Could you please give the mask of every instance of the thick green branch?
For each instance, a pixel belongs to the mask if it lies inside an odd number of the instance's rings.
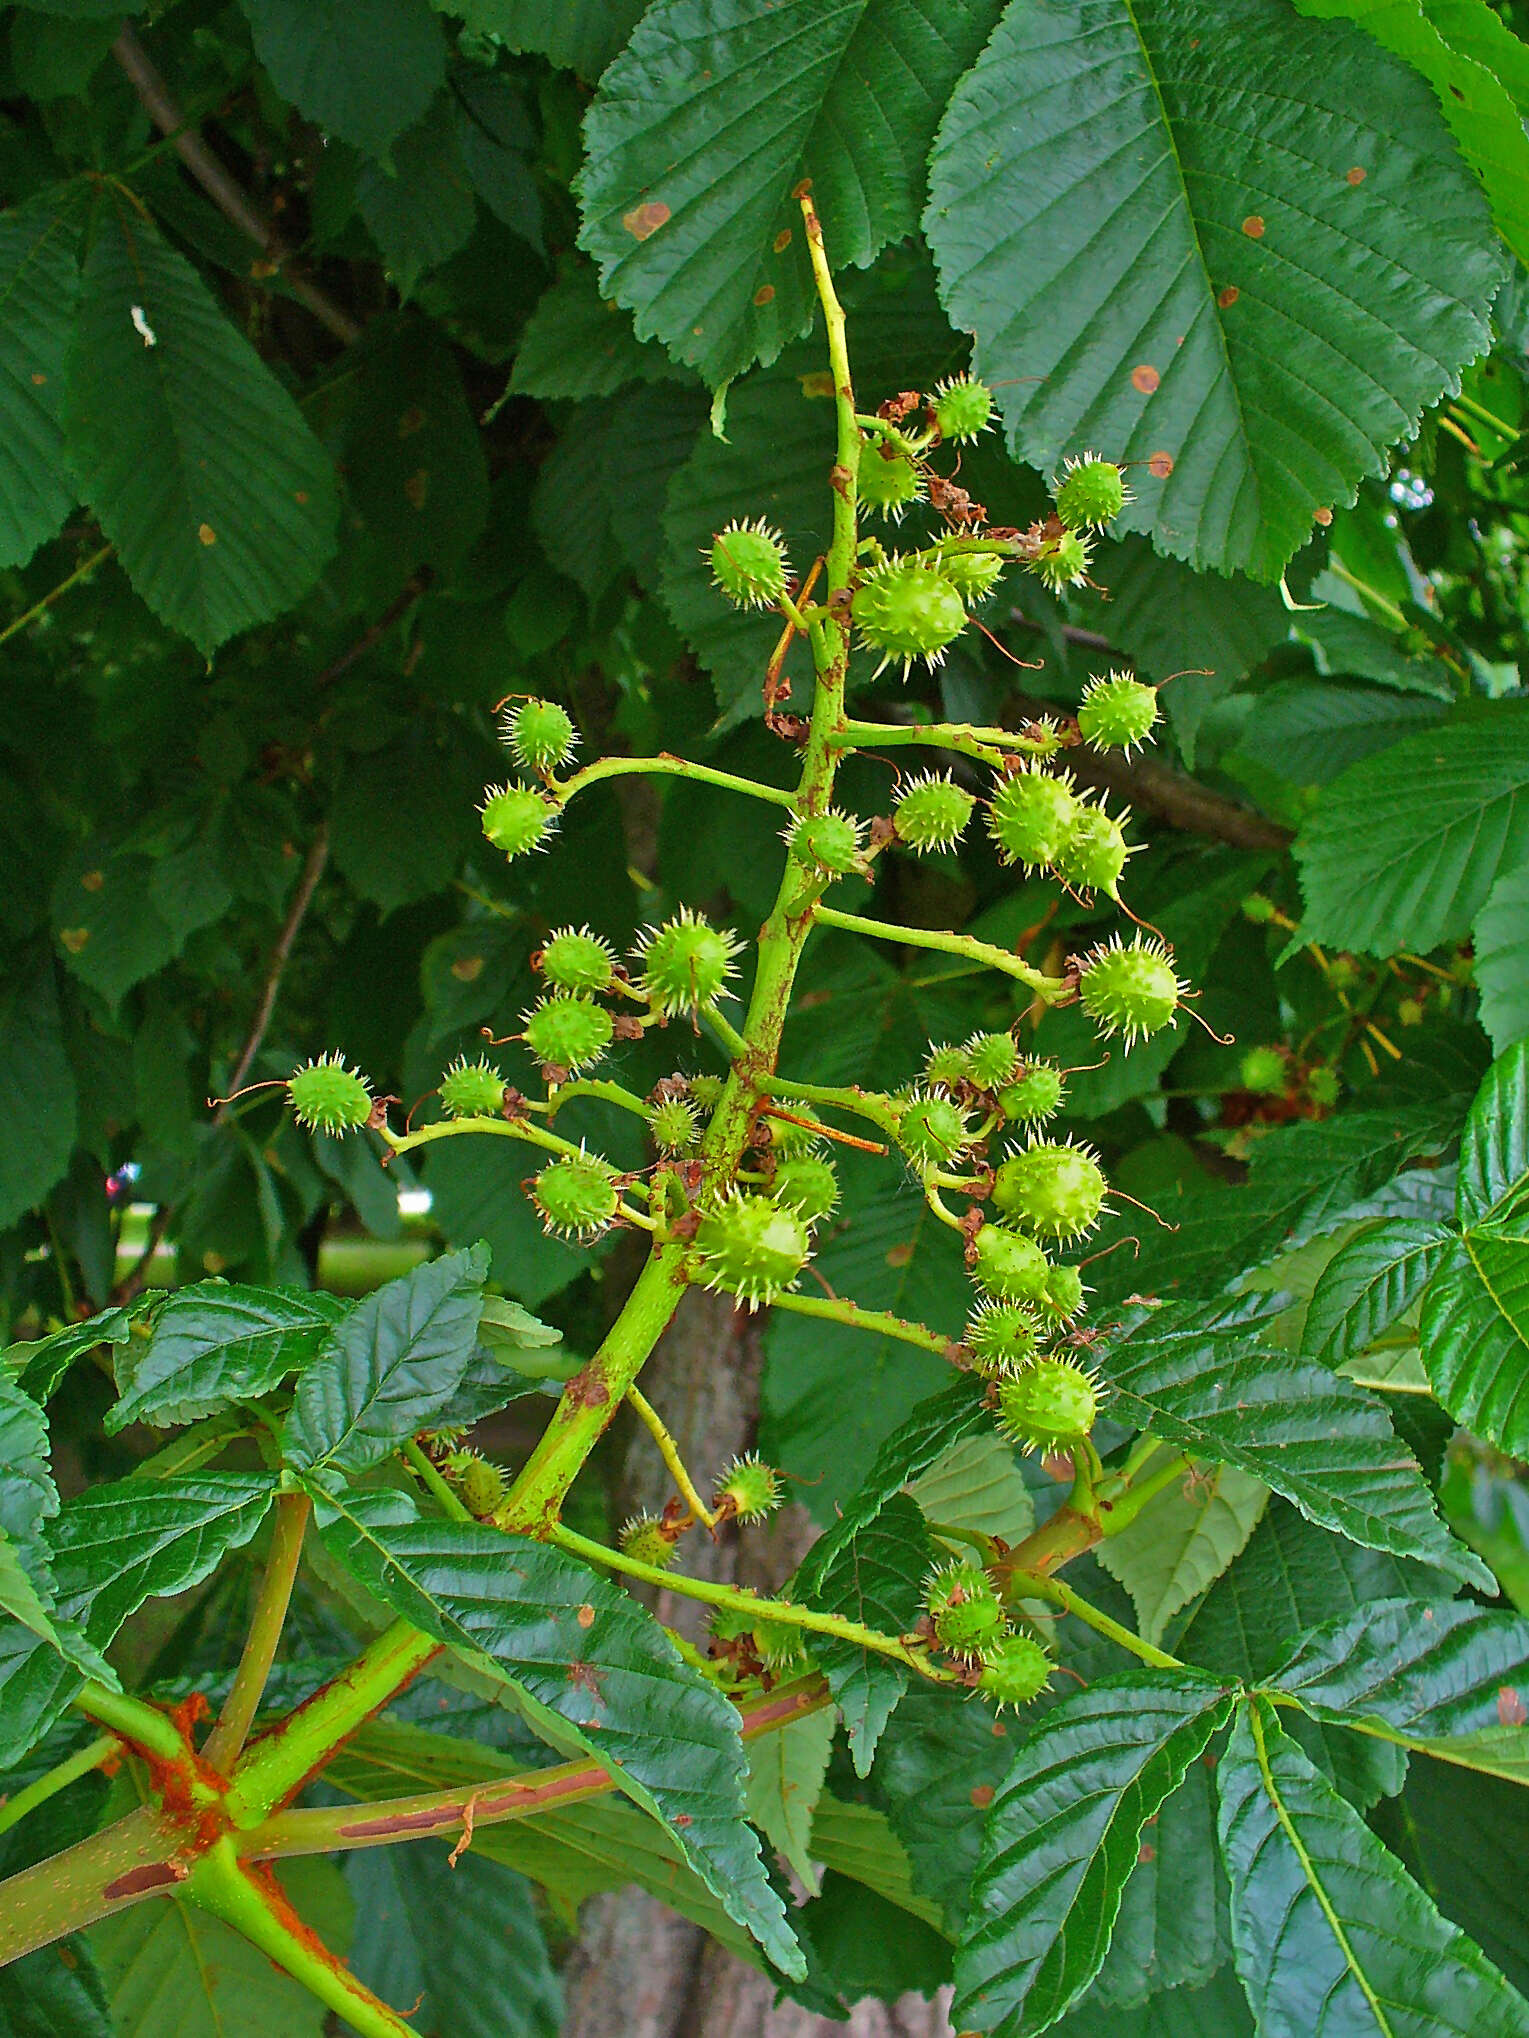
[[[306,1494],[279,1494],[274,1507],[271,1545],[239,1665],[221,1713],[201,1752],[205,1760],[215,1769],[226,1771],[243,1747],[256,1714],[278,1648],[299,1563],[311,1505]]]

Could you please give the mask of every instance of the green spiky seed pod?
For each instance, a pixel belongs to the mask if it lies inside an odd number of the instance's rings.
[[[1257,925],[1271,924],[1275,919],[1279,910],[1274,901],[1259,893],[1254,893],[1245,897],[1241,903],[1241,909],[1245,918],[1251,923]]]
[[[1097,891],[1118,899],[1120,877],[1132,849],[1128,847],[1121,824],[1100,806],[1084,805],[1058,847],[1053,866],[1057,877],[1076,891],[1091,893]]]
[[[894,452],[889,456],[876,445],[867,444],[861,452],[856,493],[861,506],[874,514],[900,521],[907,508],[923,500],[925,495],[925,481],[917,464],[904,453]]]
[[[700,1113],[691,1101],[682,1097],[669,1097],[654,1106],[649,1119],[649,1130],[657,1148],[665,1154],[682,1155],[692,1152],[699,1140],[701,1127]]]
[[[1107,1182],[1095,1156],[1085,1147],[1055,1142],[1037,1142],[1002,1162],[996,1171],[992,1193],[995,1206],[1006,1218],[1016,1219],[1044,1238],[1059,1241],[1083,1236],[1096,1225],[1107,1193]]]
[[[948,849],[958,842],[970,820],[975,803],[975,795],[956,785],[948,775],[931,773],[908,781],[893,802],[893,820],[900,843],[917,853]]]
[[[623,1524],[619,1534],[619,1549],[625,1557],[659,1570],[668,1570],[676,1557],[676,1543],[665,1531],[660,1519],[644,1511],[631,1517]]]
[[[929,407],[942,438],[959,443],[974,440],[992,424],[994,412],[994,398],[986,384],[968,375],[958,375],[943,380],[933,392]]]
[[[1046,1455],[1076,1447],[1090,1433],[1098,1413],[1098,1391],[1091,1376],[1071,1360],[1052,1356],[1039,1359],[1028,1371],[1000,1383],[996,1389],[999,1426],[1008,1438],[1025,1449]]]
[[[1329,1066],[1320,1066],[1309,1071],[1306,1078],[1306,1089],[1311,1102],[1321,1108],[1330,1108],[1338,1103],[1341,1087],[1337,1071]]]
[[[764,1120],[772,1151],[782,1158],[806,1154],[820,1149],[823,1143],[823,1132],[814,1124],[800,1122],[796,1119],[771,1115]]]
[[[1053,1664],[1045,1648],[1030,1635],[1014,1634],[1006,1637],[985,1657],[977,1688],[998,1706],[1020,1706],[1030,1703],[1048,1687]]]
[[[573,1071],[592,1064],[602,1056],[614,1037],[614,1023],[610,1014],[591,998],[572,994],[560,994],[544,1000],[525,1015],[522,1039],[541,1063]]]
[[[998,1103],[1006,1119],[1020,1124],[1037,1124],[1055,1116],[1065,1097],[1065,1083],[1062,1073],[1052,1062],[1038,1061],[1028,1065],[1018,1079],[999,1092]]]
[[[368,1124],[374,1104],[366,1080],[356,1071],[346,1067],[342,1056],[336,1052],[297,1069],[288,1080],[289,1095],[297,1121],[308,1129],[336,1133],[357,1129]]]
[[[924,1082],[929,1089],[952,1091],[972,1080],[969,1058],[966,1047],[947,1044],[939,1044],[931,1048],[924,1065]]]
[[[994,788],[987,827],[1003,862],[1032,871],[1050,866],[1082,809],[1068,776],[1027,766],[1000,781]]]
[[[1087,454],[1067,461],[1063,479],[1055,494],[1057,516],[1071,530],[1100,528],[1117,518],[1132,497],[1120,467],[1095,455]]]
[[[966,609],[956,588],[934,567],[898,560],[867,580],[854,595],[850,611],[866,647],[882,654],[881,664],[900,663],[905,675],[914,660],[920,659],[932,666],[942,663],[945,651],[967,624]]]
[[[646,929],[637,949],[642,968],[642,985],[654,1010],[669,1016],[692,1012],[715,1001],[725,990],[742,944],[730,930],[717,928],[686,907],[658,928]]]
[[[782,1161],[776,1170],[772,1186],[775,1200],[797,1211],[809,1226],[816,1225],[831,1214],[837,1205],[839,1194],[838,1176],[831,1161],[811,1154],[804,1154]]]
[[[976,608],[990,596],[1000,581],[1006,561],[996,554],[967,551],[941,546],[937,553],[939,569],[956,589],[969,609]]]
[[[609,945],[586,926],[554,930],[541,950],[540,968],[547,982],[557,989],[574,993],[595,994],[609,991],[615,980],[615,960]]]
[[[1138,938],[1127,945],[1117,940],[1090,953],[1080,973],[1079,996],[1084,1009],[1106,1037],[1118,1033],[1124,1036],[1128,1049],[1137,1038],[1151,1035],[1171,1021],[1185,990],[1176,975],[1170,954],[1159,940]]]
[[[754,1452],[733,1458],[716,1485],[714,1504],[719,1507],[725,1502],[731,1503],[731,1511],[740,1523],[758,1522],[773,1514],[781,1504],[784,1490],[780,1474]]]
[[[786,1621],[763,1620],[753,1626],[751,1635],[756,1652],[768,1672],[775,1678],[784,1678],[802,1673],[811,1667],[811,1660],[801,1629]]]
[[[784,543],[779,533],[761,519],[748,523],[731,522],[716,537],[707,554],[715,585],[729,602],[742,608],[767,607],[776,604],[786,592],[789,574]]]
[[[1147,741],[1158,719],[1158,689],[1142,684],[1125,671],[1111,671],[1106,677],[1094,676],[1084,693],[1077,715],[1079,730],[1085,740],[1101,748],[1120,748],[1128,755]]]
[[[916,1168],[947,1168],[958,1159],[969,1143],[971,1130],[969,1115],[944,1094],[914,1095],[904,1108],[899,1121],[897,1137],[902,1151]]]
[[[983,1090],[999,1090],[1014,1078],[1020,1062],[1019,1051],[1011,1035],[1005,1031],[974,1035],[966,1044],[971,1080]]]
[[[448,1117],[455,1119],[499,1116],[503,1106],[505,1081],[501,1073],[483,1059],[470,1063],[460,1056],[447,1070],[439,1087],[441,1104]]]
[[[1041,1330],[1039,1320],[1032,1307],[1019,1303],[983,1301],[971,1315],[964,1330],[962,1341],[972,1356],[978,1370],[987,1378],[1020,1370],[1035,1357]]]
[[[704,1286],[733,1294],[751,1309],[768,1302],[794,1282],[810,1255],[810,1238],[801,1214],[765,1196],[736,1191],[701,1220],[694,1241]]]
[[[474,1451],[462,1450],[450,1453],[443,1466],[447,1479],[455,1486],[464,1506],[475,1516],[482,1518],[491,1515],[503,1499],[506,1491],[506,1482],[501,1468]]]
[[[511,859],[545,846],[555,827],[556,810],[542,794],[529,787],[513,784],[488,790],[481,808],[482,831],[487,840]]]
[[[597,1157],[581,1153],[558,1159],[540,1171],[532,1183],[532,1197],[547,1233],[586,1241],[598,1235],[613,1221],[619,1206],[619,1195],[609,1166]]]
[[[1080,1268],[1070,1264],[1054,1264],[1048,1273],[1042,1294],[1037,1303],[1040,1314],[1051,1322],[1063,1324],[1071,1321],[1083,1312],[1085,1291]]]
[[[501,720],[501,732],[516,759],[525,768],[545,775],[566,762],[576,747],[577,733],[567,710],[556,702],[536,698],[517,702],[508,709]]]
[[[849,874],[859,868],[862,860],[862,825],[850,817],[833,810],[823,814],[803,816],[794,821],[784,833],[792,859],[809,869],[835,875]]]
[[[721,1101],[725,1086],[724,1078],[709,1074],[699,1074],[689,1078],[691,1097],[703,1112],[708,1114],[715,1110]]]
[[[1065,530],[1030,563],[1031,569],[1053,593],[1062,593],[1067,587],[1086,584],[1091,557],[1090,542],[1076,531]]]
[[[977,1563],[955,1560],[932,1573],[924,1587],[925,1603],[939,1646],[961,1657],[979,1657],[1007,1632],[1007,1619],[1001,1602],[985,1570]]]
[[[1242,1089],[1258,1095],[1284,1095],[1287,1083],[1287,1065],[1283,1053],[1274,1046],[1254,1046],[1240,1058],[1239,1077]]]
[[[988,1222],[977,1232],[972,1251],[972,1272],[979,1285],[990,1295],[1004,1301],[1037,1302],[1044,1293],[1050,1264],[1042,1250],[1030,1239],[1002,1225]]]

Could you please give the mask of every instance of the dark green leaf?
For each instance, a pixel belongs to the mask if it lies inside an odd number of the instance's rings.
[[[1271,1710],[1256,1700],[1242,1712],[1216,1772],[1221,1801],[1221,1842],[1231,1883],[1232,1932],[1237,1970],[1254,2008],[1260,2038],[1349,2038],[1392,2038],[1400,2031],[1459,2033],[1461,2038],[1517,2038],[1529,2024],[1529,2007],[1463,1935],[1445,1921],[1410,1877],[1279,1728]]]
[[[1271,1688],[1294,1694],[1314,1716],[1341,1724],[1376,1722],[1410,1745],[1463,1766],[1529,1784],[1529,1739],[1522,1730],[1529,1713],[1529,1620],[1463,1603],[1391,1599],[1373,1602],[1359,1613],[1326,1624],[1304,1637],[1290,1657],[1267,1678]]]
[[[1420,1346],[1424,1369],[1440,1403],[1459,1421],[1513,1455],[1529,1455],[1529,1235],[1485,1225],[1472,1228],[1450,1246],[1424,1295],[1420,1323]]]
[[[1296,624],[1297,639],[1312,645],[1317,671],[1325,677],[1349,675],[1369,679],[1402,692],[1424,695],[1442,704],[1453,704],[1457,691],[1448,668],[1439,659],[1412,649],[1405,640],[1366,617],[1330,605]],[[1308,6],[1301,11],[1317,12]]]
[[[1254,767],[1273,769],[1282,779],[1299,786],[1326,785],[1348,767],[1414,733],[1420,724],[1432,725],[1443,717],[1442,705],[1425,698],[1385,693],[1376,687],[1291,680],[1260,691],[1246,731],[1233,755]]]
[[[615,1774],[623,1789],[673,1833],[691,1866],[783,1969],[801,1975],[804,1967],[778,1898],[765,1877],[756,1837],[744,1820],[744,1760],[737,1715],[720,1694],[683,1663],[662,1630],[636,1602],[576,1560],[546,1545],[478,1526],[407,1518],[404,1496],[379,1494],[340,1501],[322,1529],[326,1544],[341,1563],[397,1612],[550,1709]]]
[[[1212,1780],[1215,1756],[1208,1750],[1188,1765],[1182,1782],[1163,1801],[1155,1819],[1144,1830],[1137,1866],[1127,1880],[1107,1956],[1087,1999],[1124,2007],[1143,2003],[1162,1991],[1207,1984],[1230,1956],[1225,1884],[1216,1843],[1216,1816]]]
[[[123,201],[110,201],[97,214],[74,337],[68,408],[69,454],[86,501],[113,542],[135,589],[160,618],[208,654],[227,638],[288,608],[310,588],[333,549],[338,502],[331,464],[292,399],[213,301],[193,268]]]
[[[421,275],[445,262],[467,242],[474,227],[476,209],[471,180],[445,101],[438,101],[428,118],[408,130],[395,144],[392,165],[365,163],[357,183],[357,206],[403,296],[410,297]]]
[[[522,336],[511,375],[511,387],[516,393],[547,399],[582,399],[610,395],[631,383],[687,379],[661,347],[637,340],[628,315],[599,294],[597,275],[586,263],[568,263],[539,300]]]
[[[542,0],[465,0],[450,11],[461,14],[472,28],[498,36],[511,50],[535,52],[593,82],[625,43],[644,9],[647,0],[563,0],[553,9]]]
[[[1529,860],[1529,703],[1507,702],[1495,707],[1490,717],[1458,720],[1405,738],[1387,750],[1350,768],[1324,790],[1320,805],[1294,845],[1307,909],[1301,928],[1307,939],[1388,956],[1403,947],[1422,952],[1465,934],[1501,874]]]
[[[163,1428],[188,1423],[269,1391],[290,1372],[304,1367],[315,1358],[348,1306],[327,1295],[237,1286],[208,1280],[176,1291],[160,1312],[147,1346],[132,1342],[116,1367],[121,1398],[104,1419],[109,1434],[137,1420]]]
[[[64,1044],[52,963],[45,959],[37,969],[0,991],[0,1111],[7,1133],[0,1145],[0,1229],[9,1228],[24,1212],[40,1203],[66,1171],[74,1143],[77,1119],[75,1082]]]
[[[24,564],[40,544],[54,535],[75,501],[63,449],[62,413],[69,342],[80,284],[74,249],[78,227],[66,225],[51,207],[36,203],[9,211],[0,222],[0,568]]]
[[[1474,974],[1481,996],[1480,1021],[1500,1053],[1529,1033],[1529,862],[1501,874],[1477,914],[1473,930]]]
[[[422,116],[445,78],[446,44],[439,24],[424,0],[298,0],[240,0],[250,23],[256,52],[278,90],[315,124],[371,156],[384,156],[392,140]]]
[[[904,1696],[879,1740],[871,1785],[910,1861],[915,1889],[941,1906],[949,1932],[957,1933],[967,1908],[968,1890],[979,1859],[986,1810],[1009,1764],[1011,1725],[995,1716],[985,1701],[921,1685]]]
[[[1529,1185],[1529,1043],[1524,1043],[1497,1058],[1488,1072],[1470,1108],[1462,1138],[1458,1185],[1458,1216],[1463,1228],[1514,1215]]]
[[[1180,1987],[1152,1995],[1140,2008],[1122,2010],[1092,1991],[1079,2008],[1052,2028],[1056,2038],[1254,2038],[1254,2028],[1244,1994],[1229,1963],[1202,1988]]]
[[[892,1494],[872,1521],[863,1526],[827,1563],[815,1567],[809,1604],[897,1637],[912,1628],[921,1610],[923,1585],[936,1554],[917,1504],[906,1495]],[[856,1770],[862,1777],[869,1772],[880,1734],[907,1686],[910,1673],[900,1662],[833,1637],[812,1638],[812,1655],[824,1671],[846,1726]]]
[[[127,1306],[113,1306],[81,1321],[68,1323],[41,1338],[8,1345],[0,1354],[0,1364],[17,1372],[22,1390],[40,1403],[45,1403],[74,1362],[101,1343],[120,1345],[132,1335],[135,1320],[162,1300],[162,1291],[147,1291]]]
[[[1490,1572],[1446,1531],[1415,1462],[1398,1440],[1380,1403],[1338,1375],[1259,1342],[1256,1327],[1239,1324],[1219,1305],[1166,1304],[1155,1310],[1126,1311],[1123,1333],[1109,1345],[1105,1364],[1116,1416],[1204,1458],[1238,1466],[1293,1501],[1308,1518],[1369,1547],[1435,1564],[1459,1578],[1495,1589]]]
[[[334,1331],[327,1349],[303,1371],[284,1433],[284,1454],[298,1468],[358,1472],[387,1458],[451,1399],[473,1355],[490,1255],[482,1244],[418,1267],[367,1296]]]
[[[35,1951],[0,1970],[0,2038],[118,2038],[98,1972],[83,1939],[71,1937]]]
[[[1041,467],[1092,444],[1132,466],[1137,502],[1122,521],[1193,564],[1273,579],[1310,532],[1314,513],[1353,494],[1485,343],[1483,317],[1499,268],[1484,208],[1421,81],[1351,29],[1298,22],[1275,0],[1241,0],[1231,11],[1192,0],[1073,0],[1058,8],[1012,7],[948,109],[934,150],[926,225],[953,323],[977,333],[979,370],[998,385],[1017,452]]]
[[[955,2018],[1002,2038],[1043,2031],[1076,2002],[1103,1963],[1123,1888],[1138,1857],[1142,1830],[1231,1711],[1232,1700],[1214,1681],[1189,1673],[1135,1672],[1103,1680],[1055,1705],[1025,1738],[992,1806],[956,1971]]]
[[[1447,1227],[1422,1220],[1396,1219],[1367,1228],[1339,1249],[1320,1274],[1304,1321],[1303,1348],[1312,1356],[1335,1366],[1357,1354],[1412,1309],[1435,1270],[1447,1259],[1454,1235]]]
[[[59,869],[53,886],[52,911],[54,930],[68,970],[115,1009],[130,989],[163,968],[180,949],[181,937],[153,906],[151,896],[153,866],[149,859],[94,842],[82,845]]]
[[[1503,1863],[1529,1858],[1529,1792],[1519,1785],[1420,1756],[1412,1762],[1402,1797],[1377,1809],[1375,1827],[1449,1919],[1468,1933],[1521,1992],[1529,1990],[1529,1892],[1522,1877],[1503,1873]]]

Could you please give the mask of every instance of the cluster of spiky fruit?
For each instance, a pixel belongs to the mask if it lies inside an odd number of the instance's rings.
[[[924,1599],[929,1628],[938,1647],[977,1673],[976,1685],[1000,1706],[1028,1704],[1046,1688],[1053,1665],[1049,1654],[1032,1635],[1013,1627],[1010,1616],[989,1572],[977,1562],[959,1558],[936,1569],[925,1582]]]

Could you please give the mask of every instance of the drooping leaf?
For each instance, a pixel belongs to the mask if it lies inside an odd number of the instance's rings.
[[[638,338],[656,336],[715,386],[757,360],[769,362],[810,323],[814,302],[801,215],[790,193],[808,176],[834,264],[861,266],[916,224],[927,150],[948,91],[978,52],[997,15],[995,0],[838,0],[825,8],[804,0],[658,0],[604,76],[587,120],[581,244],[599,263],[602,290],[635,312]]]
[[[956,1972],[955,2019],[1002,2038],[1043,2031],[1076,2002],[1103,1963],[1122,1890],[1138,1855],[1142,1829],[1231,1711],[1232,1699],[1216,1681],[1190,1673],[1137,1672],[1100,1681],[1054,1706],[1022,1742],[991,1809]]]
[[[1436,1269],[1448,1259],[1453,1234],[1447,1227],[1424,1220],[1397,1219],[1366,1228],[1338,1250],[1319,1276],[1305,1319],[1302,1348],[1317,1359],[1336,1366],[1360,1352],[1411,1310]]]
[[[814,1568],[807,1603],[896,1637],[910,1629],[920,1612],[922,1589],[935,1555],[920,1509],[908,1496],[894,1493],[872,1519],[826,1563]],[[846,1725],[852,1757],[858,1774],[868,1774],[880,1734],[907,1686],[911,1672],[899,1661],[836,1637],[815,1636],[809,1641],[813,1656],[823,1670]]]
[[[805,1971],[778,1898],[765,1877],[756,1838],[744,1820],[744,1761],[737,1716],[726,1700],[684,1663],[655,1621],[633,1600],[575,1559],[549,1546],[473,1525],[414,1519],[404,1495],[381,1493],[335,1501],[321,1534],[334,1556],[379,1598],[429,1633],[522,1690],[571,1728],[577,1743],[612,1768],[619,1784],[676,1837],[687,1860],[728,1909],[788,1974]]]
[[[1314,1629],[1268,1679],[1270,1688],[1294,1694],[1315,1716],[1344,1724],[1375,1721],[1408,1744],[1452,1762],[1529,1784],[1529,1620],[1463,1603],[1395,1599],[1376,1601],[1358,1613]]]
[[[1455,1418],[1512,1455],[1529,1453],[1529,1231],[1481,1224],[1452,1242],[1424,1295],[1420,1323],[1422,1364],[1437,1399]]]
[[[1131,1595],[1143,1639],[1158,1645],[1171,1618],[1219,1577],[1243,1550],[1270,1498],[1267,1485],[1230,1465],[1192,1469],[1183,1480],[1156,1494],[1121,1532],[1104,1538],[1095,1552],[1099,1562]]]
[[[384,156],[391,141],[423,115],[445,78],[446,45],[440,24],[424,0],[264,0],[240,0],[250,23],[256,52],[278,90],[317,125],[370,156]]]
[[[152,866],[147,858],[118,850],[99,841],[81,844],[56,872],[52,895],[52,918],[59,951],[68,970],[115,1009],[128,991],[163,968],[177,954],[182,938],[152,904]]]
[[[473,1356],[489,1253],[481,1244],[425,1264],[372,1292],[336,1327],[324,1352],[303,1371],[284,1432],[283,1449],[290,1463],[299,1468],[358,1472],[388,1457],[451,1399]]]
[[[1259,1342],[1256,1330],[1219,1305],[1165,1304],[1156,1311],[1125,1311],[1122,1336],[1110,1344],[1104,1365],[1118,1416],[1200,1457],[1237,1467],[1289,1498],[1308,1518],[1373,1548],[1435,1564],[1458,1578],[1495,1589],[1486,1568],[1445,1530],[1417,1465],[1397,1438],[1380,1403],[1336,1374]]]
[[[332,466],[291,397],[217,307],[191,265],[124,203],[109,202],[97,210],[74,336],[68,403],[68,454],[86,501],[113,543],[136,590],[163,621],[208,654],[229,637],[290,607],[308,590],[332,552],[338,505]]]
[[[0,568],[24,565],[38,546],[55,534],[74,502],[64,450],[62,414],[70,335],[80,284],[74,248],[78,230],[49,205],[35,203],[10,210],[0,222]]]
[[[40,1338],[7,1345],[0,1354],[0,1365],[14,1372],[23,1391],[41,1404],[46,1402],[77,1359],[101,1344],[121,1345],[133,1334],[134,1322],[154,1309],[163,1298],[162,1291],[146,1290],[128,1305],[113,1305],[85,1319],[66,1324]]]
[[[444,97],[394,144],[392,167],[374,162],[364,165],[357,183],[357,206],[404,298],[410,297],[421,275],[445,262],[469,240],[476,217],[472,180]]]
[[[1242,1710],[1217,1771],[1221,1841],[1231,1884],[1232,1933],[1236,1963],[1262,2038],[1313,2038],[1314,2032],[1385,2038],[1406,2030],[1461,2034],[1459,2038],[1510,2038],[1529,2023],[1529,2007],[1464,1935],[1442,1918],[1429,1899],[1278,1726],[1270,1708],[1256,1699]]]
[[[1484,311],[1498,271],[1485,209],[1421,80],[1346,26],[1295,21],[1277,0],[1244,0],[1230,11],[1185,0],[1075,0],[1061,8],[1012,7],[951,101],[934,149],[925,226],[953,323],[977,333],[979,370],[998,386],[1016,451],[1045,468],[1090,445],[1131,464],[1137,500],[1122,522],[1196,565],[1275,579],[1324,506],[1353,501],[1361,477],[1385,472],[1385,455],[1485,344]]]
[[[65,1048],[52,964],[44,958],[39,967],[0,990],[0,1108],[8,1134],[0,1146],[0,1228],[6,1228],[42,1201],[67,1169],[77,1125],[76,1083]]]
[[[835,1727],[834,1714],[823,1709],[795,1720],[779,1731],[760,1735],[750,1744],[747,1789],[748,1815],[810,1894],[817,1894],[820,1876],[810,1852],[814,1812],[823,1788]]]
[[[1405,947],[1419,953],[1466,934],[1501,874],[1529,861],[1529,703],[1506,702],[1495,707],[1490,718],[1465,718],[1416,734],[1350,768],[1324,790],[1320,804],[1297,838],[1294,851],[1307,906],[1301,929],[1308,939],[1385,956]]]
[[[209,1280],[178,1289],[159,1314],[147,1345],[129,1342],[117,1366],[120,1399],[103,1420],[108,1433],[115,1433],[136,1420],[164,1428],[192,1422],[243,1400],[257,1398],[315,1358],[335,1325],[345,1316],[347,1305],[326,1294],[246,1287]]]
[[[1529,920],[1529,864],[1506,870],[1496,881],[1477,914],[1473,930],[1474,974],[1481,995],[1480,1020],[1500,1054],[1529,1033]]]

